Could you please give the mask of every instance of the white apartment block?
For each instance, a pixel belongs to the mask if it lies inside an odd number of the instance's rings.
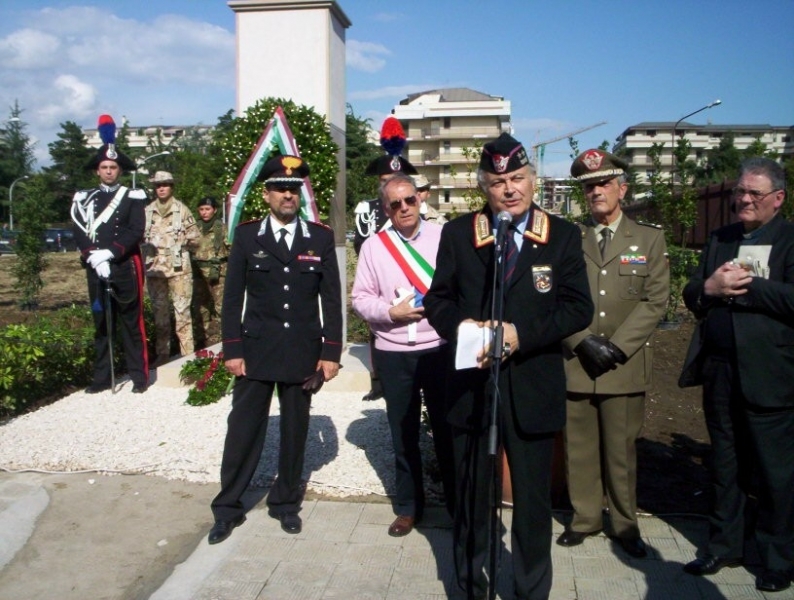
[[[159,132],[159,139],[166,147],[187,133],[193,135],[197,133],[202,136],[210,133],[214,127],[205,125],[178,126],[170,125],[152,125],[137,127],[128,125],[128,141],[130,148],[139,149],[145,149],[150,141],[157,138]],[[88,147],[99,148],[103,143],[100,137],[98,128],[82,129],[86,138]],[[117,137],[123,125],[117,124]]]
[[[741,151],[758,139],[766,145],[767,149],[776,152],[780,158],[794,154],[794,126],[750,125],[731,124],[725,125],[695,125],[684,121],[675,126],[675,141],[673,135],[674,122],[643,122],[625,129],[617,138],[612,152],[624,151],[639,182],[645,183],[653,169],[652,162],[647,153],[655,142],[664,144],[661,160],[661,165],[668,178],[671,170],[672,160],[672,149],[679,139],[685,137],[691,144],[689,158],[699,163],[705,161],[708,151],[719,146],[724,135],[729,132],[734,133],[734,146]]]
[[[410,95],[393,108],[393,115],[401,122],[407,137],[407,147],[402,155],[432,182],[429,203],[444,213],[455,211],[462,213],[469,210],[463,193],[477,187],[476,170],[479,163],[479,151],[470,159],[463,154],[466,148],[473,150],[480,145],[495,139],[503,132],[511,132],[511,103],[503,98],[482,93],[466,88],[450,88],[425,91]]]

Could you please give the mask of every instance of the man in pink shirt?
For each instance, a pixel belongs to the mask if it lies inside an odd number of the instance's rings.
[[[442,479],[447,510],[453,515],[454,501],[454,479],[451,436],[444,406],[444,375],[448,356],[446,343],[428,323],[421,302],[432,278],[442,226],[422,220],[420,216],[421,201],[412,178],[402,173],[397,173],[380,185],[379,196],[385,213],[392,223],[385,230],[367,239],[361,247],[352,293],[352,307],[369,325],[374,336],[373,365],[382,382],[395,457],[396,485],[394,508],[397,517],[389,528],[388,534],[396,537],[407,535],[421,518],[425,502],[419,440],[422,400],[424,399],[433,433],[433,439]]]

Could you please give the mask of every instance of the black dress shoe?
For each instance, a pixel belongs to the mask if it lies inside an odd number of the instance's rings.
[[[571,530],[566,530],[557,538],[556,543],[559,545],[567,547],[579,546],[588,537],[598,535],[600,530],[592,532],[579,532]]]
[[[633,558],[645,558],[647,555],[647,549],[643,540],[638,537],[632,537],[628,538],[617,538],[617,541],[623,550]]]
[[[382,385],[379,379],[371,379],[371,389],[368,393],[363,396],[362,401],[373,401],[379,399],[383,397],[383,392]]]
[[[698,576],[715,574],[725,567],[733,568],[742,564],[742,558],[727,558],[714,555],[707,555],[690,562],[682,568],[687,573]]]
[[[135,394],[141,394],[146,392],[148,388],[148,386],[144,384],[135,384],[132,389],[132,393]]]
[[[280,521],[282,530],[290,534],[299,534],[302,529],[302,521],[297,513],[285,513],[278,516]]]
[[[208,536],[208,544],[216,544],[224,541],[230,536],[234,528],[242,524],[247,518],[243,515],[235,519],[227,521],[225,520],[216,520]]]
[[[108,384],[103,384],[93,383],[85,389],[85,393],[90,394],[96,394],[111,389],[111,386]]]
[[[756,589],[768,592],[776,592],[789,589],[791,581],[791,572],[784,570],[772,570],[766,569],[756,580]]]

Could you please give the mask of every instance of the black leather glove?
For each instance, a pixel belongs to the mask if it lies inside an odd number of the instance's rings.
[[[606,341],[605,344],[617,363],[622,365],[627,362],[627,358],[624,352],[618,347],[610,341]]]
[[[609,342],[595,335],[589,335],[580,342],[574,349],[587,375],[593,380],[610,370],[616,369],[617,363],[615,356],[610,350],[607,345]]]
[[[311,394],[317,393],[322,387],[325,380],[323,369],[319,368],[315,373],[305,378],[302,386],[303,390],[307,391]]]

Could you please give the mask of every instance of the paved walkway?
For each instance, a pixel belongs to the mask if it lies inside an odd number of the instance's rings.
[[[315,501],[304,504],[302,534],[292,536],[281,531],[278,521],[267,516],[266,509],[257,507],[249,513],[247,521],[225,542],[212,546],[203,541],[150,600],[318,600],[322,599],[439,600],[446,598],[453,580],[450,522],[441,508],[429,510],[423,526],[404,538],[390,538],[386,531],[394,516],[389,505],[347,502]],[[553,544],[554,580],[551,596],[552,600],[706,600],[766,598],[794,598],[792,589],[776,594],[762,594],[753,587],[757,567],[725,569],[715,576],[700,578],[686,575],[680,567],[695,555],[696,546],[705,539],[707,528],[704,519],[680,517],[670,518],[643,517],[640,525],[651,555],[645,560],[631,559],[603,535],[587,539],[581,546],[569,549]],[[513,599],[508,535],[505,535],[498,598]],[[562,515],[555,515],[554,537],[563,530]],[[502,520],[509,529],[511,512],[505,509]]]

